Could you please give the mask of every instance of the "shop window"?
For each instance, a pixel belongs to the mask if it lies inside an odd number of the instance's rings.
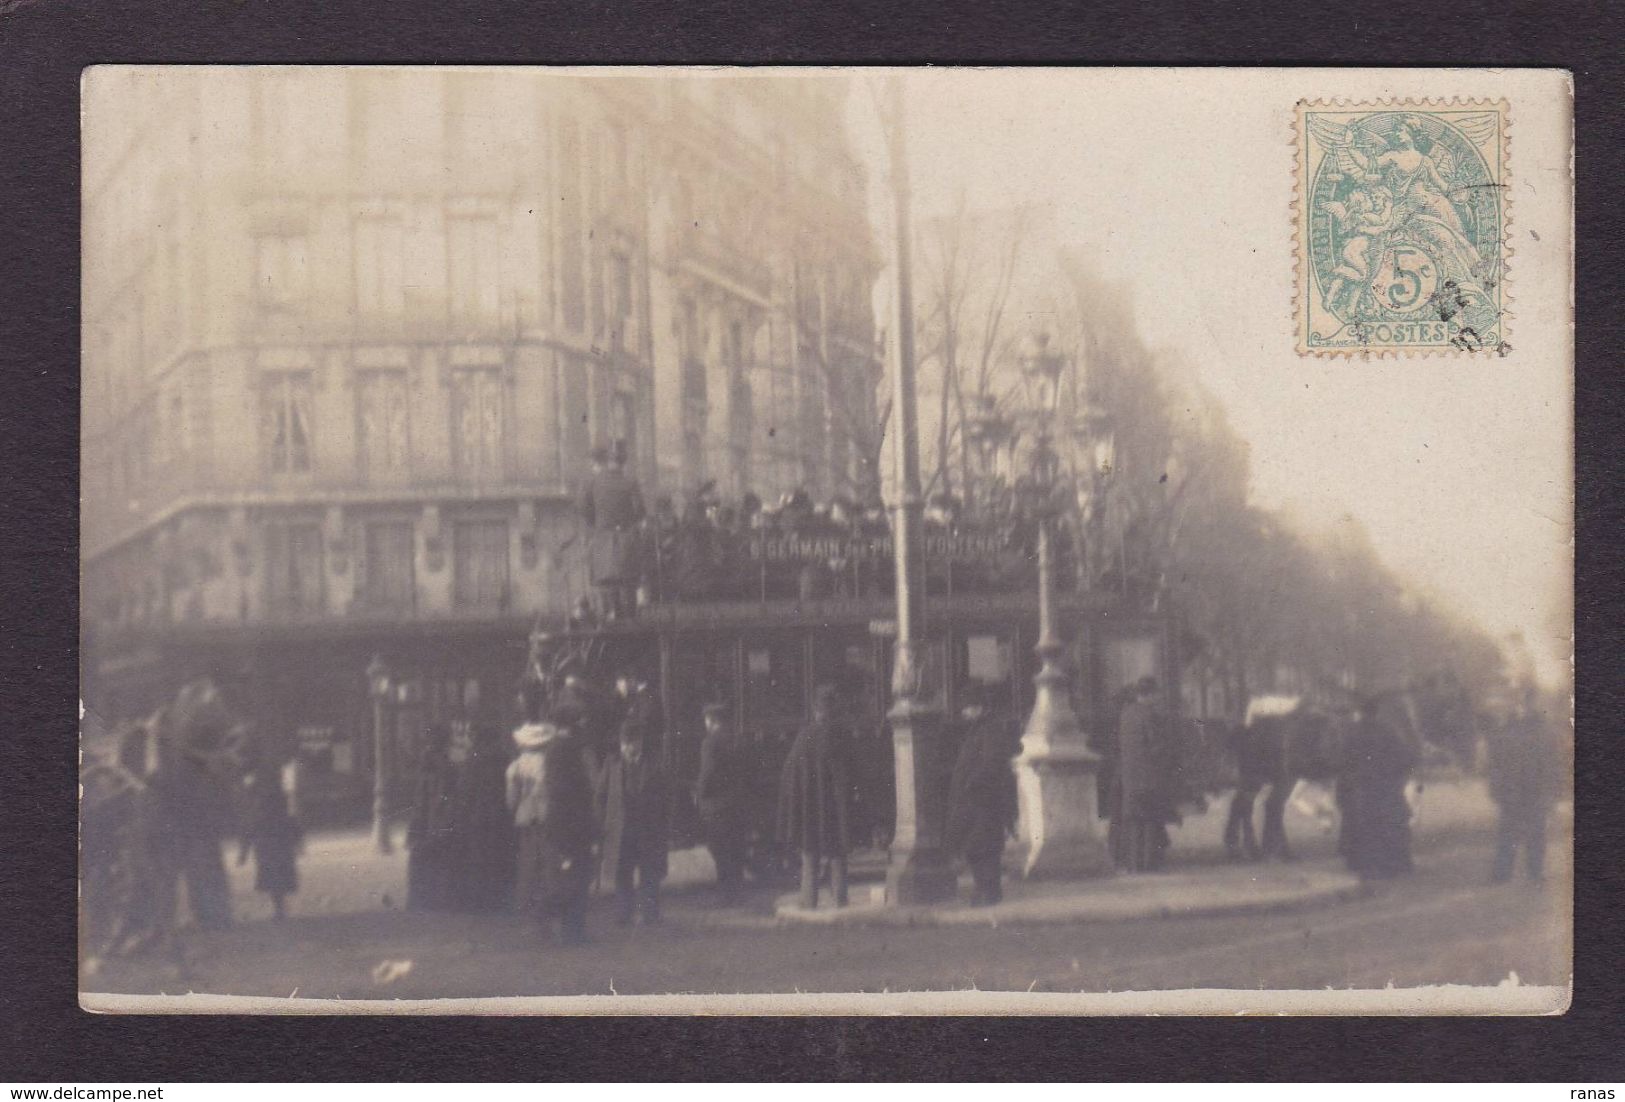
[[[1011,664],[1011,654],[1008,642],[991,635],[971,636],[966,639],[966,673],[971,680],[987,684],[1001,684],[1009,679]]]

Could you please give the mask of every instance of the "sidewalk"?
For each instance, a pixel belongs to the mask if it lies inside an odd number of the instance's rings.
[[[1358,897],[1366,890],[1359,880],[1330,863],[1318,862],[1313,865],[1233,865],[1069,882],[1025,882],[1006,873],[1004,901],[992,906],[971,906],[964,902],[972,888],[968,877],[962,878],[957,902],[923,906],[891,907],[884,904],[884,885],[855,885],[847,908],[829,907],[827,892],[819,910],[801,909],[794,893],[779,897],[775,911],[778,922],[849,926],[936,926],[1119,922],[1151,918],[1202,917],[1283,911],[1331,904]]]
[[[705,912],[705,924],[853,923],[987,925],[1004,923],[1117,921],[1148,916],[1232,913],[1333,903],[1357,892],[1358,886],[1330,858],[1334,838],[1326,824],[1289,805],[1285,824],[1293,847],[1306,860],[1286,865],[1234,864],[1224,861],[1223,827],[1228,805],[1228,793],[1172,831],[1171,871],[1148,876],[1123,876],[1066,884],[1029,884],[1007,877],[1007,900],[995,908],[939,905],[925,909],[884,908],[874,895],[883,869],[878,859],[856,861],[849,909],[800,912],[790,895],[752,912]],[[365,829],[311,835],[300,863],[301,890],[290,902],[293,915],[310,917],[401,910],[405,902],[407,854],[398,840],[392,855],[378,855]],[[1414,826],[1418,840],[1491,828],[1495,812],[1481,781],[1467,779],[1429,783]],[[665,894],[676,905],[714,883],[714,865],[703,847],[672,852]],[[269,919],[270,901],[253,891],[252,864],[231,870],[234,908],[239,921]]]

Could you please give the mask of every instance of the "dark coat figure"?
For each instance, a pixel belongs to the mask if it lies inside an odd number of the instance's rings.
[[[1101,759],[1096,779],[1097,803],[1097,817],[1109,820],[1107,831],[1107,846],[1114,862],[1120,866],[1126,863],[1126,837],[1120,773],[1120,736],[1123,710],[1136,698],[1135,686],[1126,686],[1111,697],[1112,722],[1097,729],[1091,736],[1091,745]]]
[[[690,600],[711,597],[718,587],[720,548],[718,534],[707,516],[702,502],[696,500],[689,503],[673,540],[675,585],[679,595]]]
[[[1405,785],[1420,756],[1410,743],[1366,706],[1345,739],[1338,784],[1338,799],[1342,820],[1341,850],[1350,869],[1365,878],[1382,879],[1412,870],[1410,808],[1405,798]]]
[[[600,452],[594,456],[595,470],[583,494],[581,508],[583,518],[592,531],[590,550],[593,582],[603,588],[607,615],[613,617],[629,615],[633,612],[632,595],[641,573],[638,551],[638,527],[644,516],[644,505],[638,484],[625,473],[618,459]]]
[[[1171,812],[1170,790],[1172,778],[1171,748],[1166,719],[1155,703],[1157,687],[1153,678],[1143,678],[1137,686],[1137,698],[1123,708],[1120,721],[1118,771],[1122,824],[1119,830],[1125,866],[1129,871],[1150,871],[1162,866],[1167,846],[1166,826]]]
[[[799,852],[802,861],[801,904],[808,908],[816,907],[819,864],[826,859],[831,862],[832,886],[836,906],[846,905],[846,860],[850,844],[850,804],[852,783],[847,734],[833,719],[835,689],[825,685],[815,694],[812,722],[796,736],[782,769],[779,796],[779,841],[790,852]]]
[[[976,891],[975,902],[991,904],[1002,900],[1000,861],[1007,835],[1013,831],[1017,815],[1017,791],[1011,760],[1019,745],[1011,724],[1002,717],[982,715],[978,710],[965,734],[952,772],[948,807],[946,840],[949,852],[964,858],[972,871]]]
[[[211,686],[188,686],[157,721],[161,730],[159,764],[150,778],[146,828],[156,882],[153,925],[160,930],[173,929],[178,881],[183,879],[194,919],[205,929],[224,929],[231,921],[230,893],[222,853],[223,838],[232,831],[230,800],[225,779],[213,763],[228,734],[229,718]]]
[[[659,888],[668,871],[667,786],[663,770],[642,741],[635,725],[623,726],[619,753],[605,763],[600,785],[599,804],[603,835],[602,859],[615,884],[618,922],[629,924],[636,908],[647,923],[660,921]]]
[[[1519,848],[1524,852],[1527,875],[1531,881],[1543,878],[1547,822],[1552,807],[1562,794],[1566,772],[1561,749],[1531,692],[1520,710],[1490,736],[1487,749],[1490,790],[1499,812],[1496,853],[1492,873],[1493,882],[1504,883],[1514,875]]]
[[[567,944],[584,942],[588,890],[592,876],[592,849],[596,836],[591,779],[582,742],[570,727],[556,722],[544,724],[532,721],[522,726],[514,736],[522,751],[508,769],[505,786],[508,806],[519,837],[517,860],[517,901],[520,909],[533,914],[545,925],[557,924],[559,935]]]
[[[749,746],[732,730],[726,705],[712,704],[704,709],[705,735],[701,743],[699,772],[694,792],[703,837],[716,865],[719,892],[726,903],[736,898],[741,885],[748,853],[749,815],[753,761]]]
[[[645,747],[658,754],[665,740],[665,725],[664,710],[658,695],[647,682],[632,677],[623,682],[624,688],[618,697],[620,714],[615,718],[615,729],[618,733],[630,727]]]
[[[249,777],[248,808],[238,863],[243,865],[251,853],[255,860],[255,889],[272,897],[275,918],[285,917],[285,897],[298,891],[297,859],[303,844],[303,830],[289,810],[288,798],[275,771],[259,771]]]
[[[454,823],[452,849],[454,857],[450,879],[452,904],[461,910],[492,911],[508,908],[512,895],[517,842],[512,821],[504,806],[507,769],[511,755],[496,728],[485,722],[474,723],[469,755],[458,776],[453,802]]]
[[[117,745],[117,753],[94,757],[87,753],[81,778],[81,939],[87,957],[132,947],[148,934],[153,883],[143,833],[143,808],[147,795],[144,755],[135,751],[145,742],[145,730],[138,726],[126,730]]]
[[[413,910],[443,910],[452,906],[452,875],[456,860],[455,803],[457,772],[449,758],[450,728],[440,722],[430,727],[418,766],[412,812],[407,831],[408,860],[407,907]]]

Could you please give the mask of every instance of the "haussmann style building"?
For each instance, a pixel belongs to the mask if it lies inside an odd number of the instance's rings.
[[[866,179],[843,134],[846,86],[831,77],[613,76],[471,71],[116,69],[87,74],[84,195],[82,607],[85,704],[103,720],[141,715],[189,676],[212,675],[272,736],[288,740],[340,807],[370,784],[373,710],[365,670],[375,653],[390,663],[390,714],[403,734],[481,694],[510,694],[534,624],[562,620],[589,584],[577,499],[592,448],[622,440],[647,497],[684,495],[711,479],[722,495],[861,492],[877,483],[874,446],[857,438],[872,423],[880,360],[870,295],[880,266],[866,216]]]

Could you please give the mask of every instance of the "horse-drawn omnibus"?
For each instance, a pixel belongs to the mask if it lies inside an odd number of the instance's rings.
[[[587,661],[589,679],[605,689],[623,672],[641,676],[659,695],[669,728],[662,753],[679,792],[696,773],[703,703],[718,699],[731,705],[738,730],[762,749],[760,792],[766,817],[776,793],[778,759],[807,715],[812,691],[824,681],[839,685],[856,740],[864,788],[860,820],[878,841],[889,831],[892,752],[887,728],[895,607],[890,590],[889,539],[788,541],[777,533],[752,539],[728,573],[733,583],[694,593],[668,586],[626,619],[583,624],[559,614],[369,620],[361,616],[251,625],[174,624],[116,652],[141,656],[140,665],[103,672],[96,693],[116,717],[144,714],[187,678],[210,675],[280,757],[298,762],[300,811],[313,824],[361,821],[371,806],[375,769],[384,768],[392,807],[405,810],[422,735],[431,724],[508,723],[534,631],[542,630]],[[950,720],[971,694],[1019,719],[1031,708],[1038,620],[1036,579],[1023,548],[928,533],[923,689]],[[1137,610],[1117,595],[1062,593],[1058,606],[1077,713],[1091,735],[1115,721],[1114,695],[1143,675],[1157,675],[1174,700],[1178,664],[1168,618]],[[365,672],[374,654],[387,659],[390,685],[382,703],[370,693]],[[833,551],[845,565],[847,579],[831,578],[826,566]],[[806,566],[815,561],[825,573],[820,584],[806,586]],[[679,800],[675,824],[681,829],[690,810]],[[555,606],[569,608],[573,592]]]

